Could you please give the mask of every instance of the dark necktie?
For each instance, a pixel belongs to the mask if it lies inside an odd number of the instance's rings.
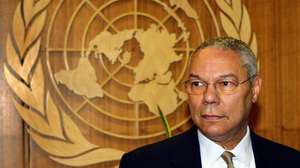
[[[227,168],[234,168],[233,164],[232,157],[234,157],[233,153],[229,152],[230,151],[225,151],[221,156],[226,163],[227,164]]]

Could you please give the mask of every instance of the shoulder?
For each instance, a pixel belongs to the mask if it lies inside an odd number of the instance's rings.
[[[129,168],[142,167],[168,167],[168,162],[171,158],[172,154],[177,153],[181,153],[184,147],[185,146],[190,144],[188,144],[188,140],[194,130],[191,129],[181,134],[152,144],[146,145],[124,154],[121,160],[120,167],[120,168],[131,167]]]
[[[277,143],[257,135],[255,133],[251,133],[251,137],[253,148],[255,155],[260,155],[260,156],[270,160],[271,162],[276,163],[274,162],[283,163],[287,163],[287,162],[291,163],[295,163],[300,164],[300,152],[290,147]]]

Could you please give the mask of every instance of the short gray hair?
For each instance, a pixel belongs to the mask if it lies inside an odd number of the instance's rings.
[[[214,47],[224,49],[226,50],[227,49],[237,52],[239,55],[243,65],[244,66],[247,68],[248,75],[249,77],[253,76],[257,74],[257,65],[256,58],[253,52],[249,46],[244,42],[240,40],[230,37],[215,37],[217,38],[212,38],[205,41],[198,47],[195,50],[192,55],[192,56],[196,53],[206,48],[210,47]]]

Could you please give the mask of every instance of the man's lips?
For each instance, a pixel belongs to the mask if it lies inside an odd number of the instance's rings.
[[[227,117],[223,115],[214,115],[208,114],[204,114],[200,116],[206,120],[212,121],[216,121],[221,120]]]

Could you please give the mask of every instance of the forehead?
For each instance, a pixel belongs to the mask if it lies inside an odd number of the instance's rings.
[[[199,76],[202,77],[210,77],[208,78],[222,76],[226,75],[231,74],[237,77],[240,77],[247,74],[247,71],[245,67],[243,67],[240,58],[239,53],[229,49],[225,49],[212,47],[208,47],[199,51],[192,56],[190,66],[190,74],[194,74]]]

